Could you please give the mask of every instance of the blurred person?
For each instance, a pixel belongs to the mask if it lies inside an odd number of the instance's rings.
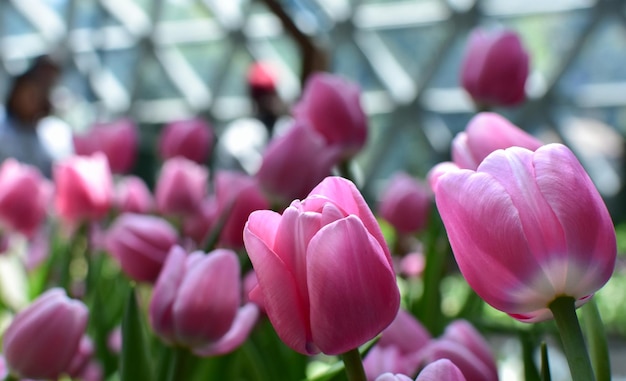
[[[281,134],[288,128],[290,119],[288,106],[281,98],[277,90],[278,75],[272,66],[265,62],[256,62],[251,65],[247,73],[248,92],[253,108],[251,117],[238,118],[227,125],[223,133],[218,138],[215,161],[218,168],[223,169],[243,171],[251,175],[255,174],[260,167],[263,152],[269,141],[274,137]]]
[[[48,56],[41,56],[36,59],[30,68],[15,78],[8,91],[4,112],[0,112],[0,163],[7,158],[12,157],[21,162],[36,166],[46,177],[51,178],[52,166],[53,162],[71,153],[71,132],[69,126],[57,118],[49,118],[52,108],[50,97],[52,91],[61,74],[61,67]]]

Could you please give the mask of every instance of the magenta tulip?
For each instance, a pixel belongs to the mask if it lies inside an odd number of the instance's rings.
[[[414,233],[424,228],[426,225],[430,208],[430,192],[428,188],[404,172],[397,172],[389,181],[385,190],[382,195],[378,205],[378,209],[381,216],[391,224],[399,233],[408,234]]]
[[[271,141],[264,154],[261,166],[256,176],[263,189],[283,203],[287,204],[294,199],[302,199],[321,181],[330,174],[339,157],[337,149],[328,146],[321,135],[301,121],[296,121],[294,126],[284,135]]]
[[[268,210],[256,211],[251,214],[244,230],[244,243],[258,278],[258,286],[249,294],[252,300],[260,300],[279,337],[291,348],[303,354],[325,353],[338,354],[354,349],[377,335],[395,319],[399,305],[399,292],[397,287],[390,254],[375,218],[354,184],[344,178],[330,177],[322,181],[303,202],[295,199],[282,215]]]
[[[208,173],[208,169],[194,162],[182,157],[175,157],[166,161],[163,166],[155,187],[155,197],[158,210],[163,214],[177,216],[186,216],[194,214],[203,201],[207,193]]]
[[[8,366],[12,373],[20,377],[38,379],[56,379],[64,373],[68,372],[72,360],[77,352],[87,324],[88,314],[87,307],[80,301],[69,299],[62,289],[55,288],[47,291],[41,295],[29,306],[17,314],[4,334],[3,343],[3,352]]]
[[[196,247],[204,247],[217,224],[220,216],[219,213],[220,211],[214,195],[211,195],[204,200],[194,214],[191,215],[184,218],[182,228],[184,236],[191,239],[195,243]]]
[[[484,158],[497,149],[503,149],[514,146],[524,147],[533,151],[540,147],[543,143],[529,134],[514,125],[503,117],[495,113],[485,112],[478,114],[471,119],[464,132],[460,132],[454,139],[452,143],[452,160],[461,168],[465,168],[475,170]]]
[[[134,176],[126,176],[118,182],[115,188],[115,203],[116,207],[120,212],[139,213],[148,213],[154,208],[154,199],[145,182],[141,178]]]
[[[258,308],[251,304],[241,308],[241,284],[239,262],[236,254],[230,250],[220,249],[207,253],[195,252],[188,255],[180,246],[174,246],[171,251],[155,286],[150,306],[149,315],[151,325],[156,333],[166,342],[191,348],[197,354],[205,356],[223,354],[233,350],[246,340],[258,316]]]
[[[512,106],[523,102],[525,98],[525,85],[529,70],[529,57],[518,35],[513,31],[501,29],[487,30],[478,27],[470,34],[467,44],[464,58],[462,63],[461,76],[462,85],[479,106]]]
[[[0,168],[0,223],[4,229],[14,232],[19,232],[27,237],[32,238],[45,220],[52,193],[52,186],[42,175],[37,168],[26,164],[22,164],[10,158],[3,162]]]
[[[56,164],[53,169],[53,174],[55,186],[55,205],[56,211],[62,220],[71,225],[85,221],[97,220],[103,218],[109,210],[113,200],[113,184],[112,177],[106,157],[100,153],[96,153],[89,157],[74,156]]]
[[[268,209],[270,206],[268,201],[261,190],[259,185],[256,179],[246,174],[232,171],[218,171],[215,176],[215,193],[219,218],[225,218],[220,234],[219,241],[220,246],[236,249],[243,247],[243,229],[250,213],[256,210]]]
[[[362,149],[366,142],[368,131],[368,120],[360,102],[361,91],[358,85],[338,76],[326,73],[317,73],[309,77],[304,89],[301,100],[294,107],[293,111],[296,118],[309,120],[311,126],[321,134],[329,145],[341,147],[342,156],[346,158],[352,156]]]
[[[95,350],[93,342],[88,336],[84,335],[81,339],[78,348],[71,361],[67,371],[67,374],[74,378],[78,378],[86,369],[91,359],[94,354]]]
[[[488,156],[475,171],[469,170],[448,171],[438,179],[436,201],[456,259],[462,273],[470,285],[487,303],[521,321],[534,322],[551,318],[550,303],[560,296],[573,297],[579,306],[607,282],[613,271],[616,258],[616,238],[611,218],[597,190],[577,159],[567,147],[557,144],[550,144],[533,151],[517,147],[496,151]]]
[[[416,381],[468,381],[459,368],[451,361],[447,359],[439,359],[427,365],[420,373],[416,379]]]
[[[178,156],[184,157],[199,164],[205,163],[210,154],[212,148],[214,137],[211,127],[205,120],[198,118],[175,121],[168,124],[162,131],[159,141],[159,151],[161,158],[168,159]]]
[[[165,220],[155,216],[126,213],[116,218],[106,234],[106,246],[111,254],[119,263],[122,269],[131,279],[141,282],[154,282],[159,274],[171,247],[177,242],[178,237],[175,229]]]

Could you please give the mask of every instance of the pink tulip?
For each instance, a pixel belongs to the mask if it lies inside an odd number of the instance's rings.
[[[360,102],[360,95],[361,91],[358,85],[338,76],[326,73],[316,73],[310,77],[306,84],[300,101],[294,107],[293,111],[296,118],[309,120],[311,126],[321,134],[329,145],[341,147],[343,158],[352,156],[362,149],[366,142],[368,131],[368,120]]]
[[[461,372],[467,381],[498,381],[497,373],[494,374],[490,364],[483,363],[478,356],[462,344],[452,340],[441,338],[430,343],[426,349],[420,354],[424,363],[432,363],[438,360],[447,359],[451,361]]]
[[[203,201],[195,213],[184,218],[182,227],[184,236],[190,238],[195,243],[197,247],[204,247],[217,224],[220,216],[220,211],[214,195],[211,195]]]
[[[76,353],[74,355],[67,370],[67,374],[74,378],[78,378],[86,369],[95,351],[94,345],[92,341],[88,336],[84,335],[81,339]]]
[[[374,380],[383,373],[387,372],[409,374],[416,374],[419,367],[421,359],[417,354],[429,343],[431,337],[428,331],[409,313],[403,309],[400,308],[395,319],[383,332],[380,339],[364,358],[363,363],[368,380]]]
[[[490,372],[489,378],[493,379],[497,379],[497,367],[494,358],[494,356],[487,342],[479,332],[466,320],[459,319],[452,322],[447,326],[443,335],[442,338],[456,342],[468,349],[484,364],[489,368]]]
[[[87,325],[88,311],[85,305],[80,301],[69,299],[62,289],[55,288],[47,291],[41,295],[28,307],[17,314],[4,334],[3,343],[3,350],[8,366],[12,373],[20,377],[38,379],[56,379],[62,374],[68,371],[72,360],[77,351]]]
[[[155,187],[155,195],[157,207],[162,214],[171,215],[185,216],[194,214],[203,201],[207,193],[208,172],[207,168],[182,157],[175,157],[166,161],[163,166]]]
[[[219,249],[209,253],[195,252],[188,255],[180,246],[174,246],[171,251],[155,286],[150,306],[149,315],[151,325],[156,333],[166,342],[191,348],[197,353],[205,356],[223,354],[226,347],[229,351],[236,348],[246,340],[258,316],[258,307],[251,305],[241,308],[241,286],[239,262],[235,253],[229,250]],[[237,320],[245,321],[245,324],[235,324]]]
[[[159,151],[161,158],[168,159],[178,156],[184,157],[199,164],[205,163],[210,154],[212,147],[214,138],[211,126],[205,120],[198,118],[182,120],[169,123],[162,131],[159,141]]]
[[[471,119],[464,132],[457,134],[452,143],[452,157],[454,162],[461,168],[471,169],[475,170],[482,161],[485,158],[492,152],[498,149],[503,149],[514,146],[524,147],[533,151],[540,147],[543,143],[511,123],[503,117],[495,113],[484,112],[478,114]]]
[[[472,288],[489,304],[521,321],[534,322],[552,318],[548,305],[558,296],[571,296],[580,305],[607,282],[613,271],[616,258],[616,238],[611,218],[600,196],[586,172],[571,151],[563,145],[550,144],[533,151],[517,147],[495,151],[484,160],[476,171],[466,170],[450,171],[439,178],[436,194],[436,201],[456,259],[462,273]]]
[[[523,102],[525,98],[525,85],[529,70],[529,57],[518,35],[513,31],[501,29],[487,30],[478,27],[470,34],[467,44],[464,58],[462,63],[461,76],[462,85],[472,97],[476,103],[482,106],[512,106]]]
[[[141,178],[134,176],[126,176],[117,183],[115,190],[115,204],[118,210],[122,212],[137,213],[148,213],[153,209],[154,203],[153,197],[145,182]]]
[[[460,369],[451,361],[447,359],[439,359],[427,365],[420,373],[416,379],[416,381],[467,381]]]
[[[22,164],[10,158],[3,162],[0,168],[0,224],[10,231],[18,232],[30,238],[34,236],[46,218],[48,206],[51,200],[52,190],[51,184],[44,178],[37,168],[26,164]]]
[[[292,200],[304,198],[316,185],[331,173],[331,169],[338,160],[338,149],[327,146],[322,137],[317,132],[310,128],[302,121],[296,121],[294,126],[284,135],[271,141],[264,154],[261,166],[256,176],[263,189],[284,203],[288,203]]]
[[[411,234],[423,229],[426,225],[430,208],[430,196],[428,188],[404,172],[397,172],[390,180],[379,202],[378,208],[381,216],[386,220],[399,232],[405,234]]]
[[[256,179],[245,174],[232,171],[218,171],[215,177],[215,192],[219,218],[226,218],[220,233],[219,244],[226,247],[237,249],[243,247],[243,229],[250,213],[256,210],[268,209],[270,206],[268,201],[262,192]]]
[[[106,246],[111,254],[119,263],[123,271],[132,279],[139,282],[152,282],[156,281],[170,249],[177,241],[178,237],[175,229],[165,220],[154,216],[126,213],[118,216],[109,229],[106,236]]]
[[[74,156],[57,163],[53,169],[54,182],[56,187],[55,200],[56,211],[62,220],[69,224],[73,224],[88,220],[97,220],[103,218],[107,213],[112,203],[113,195],[113,181],[106,157],[99,152],[89,157]]]
[[[376,336],[395,319],[399,305],[399,296],[390,254],[376,220],[356,187],[348,180],[337,177],[329,177],[322,181],[304,201],[294,200],[282,215],[268,210],[256,211],[251,214],[244,230],[244,243],[258,278],[258,285],[250,294],[251,300],[260,300],[279,337],[291,348],[303,354],[325,353],[340,354],[355,348]]]
[[[126,173],[131,170],[135,162],[138,144],[138,134],[136,126],[130,119],[125,118],[109,123],[99,123],[94,125],[90,131],[83,135],[74,135],[74,144],[75,152],[79,155],[87,156],[97,152],[102,152],[108,159],[112,173]]]
[[[410,377],[403,374],[395,374],[388,372],[383,374],[382,374],[375,379],[375,381],[412,381],[414,380]],[[446,380],[442,380],[440,381],[444,381]]]

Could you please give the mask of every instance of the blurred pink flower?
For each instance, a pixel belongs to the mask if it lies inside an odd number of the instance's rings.
[[[116,184],[115,191],[115,207],[121,212],[140,213],[148,213],[154,208],[154,199],[150,191],[145,183],[141,178],[134,176],[125,176]]]
[[[200,206],[207,194],[208,180],[209,173],[207,168],[194,162],[182,157],[175,157],[168,160],[164,163],[158,178],[155,188],[155,196],[157,207],[161,214],[173,216],[184,216],[193,215]]]
[[[184,157],[199,164],[205,163],[210,155],[213,144],[214,136],[211,126],[204,120],[199,118],[193,118],[191,119],[174,121],[167,124],[164,128],[159,139],[159,150],[160,156],[164,159],[169,159],[178,156]]]
[[[408,234],[418,232],[426,226],[430,209],[431,199],[430,190],[424,185],[406,173],[402,172],[397,172],[390,178],[378,204],[378,208],[380,215],[392,225],[399,233]]]

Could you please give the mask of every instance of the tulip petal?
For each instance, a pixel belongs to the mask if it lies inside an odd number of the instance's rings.
[[[453,362],[444,358],[433,362],[426,366],[420,373],[416,380],[417,381],[467,381],[463,374]]]
[[[488,366],[483,363],[471,350],[458,343],[451,340],[444,339],[440,339],[433,342],[426,348],[422,354],[425,362],[430,363],[442,359],[449,359],[460,370],[467,381],[497,381],[498,377],[492,373]],[[441,378],[434,378],[437,380],[441,380]]]
[[[311,240],[307,253],[307,259],[310,302],[313,307],[310,312],[313,340],[325,354],[339,354],[355,348],[373,338],[391,323],[396,316],[399,305],[399,295],[392,267],[388,263],[383,249],[375,238],[370,235],[361,221],[355,216],[349,216],[324,227]],[[336,332],[344,333],[337,337]]]

